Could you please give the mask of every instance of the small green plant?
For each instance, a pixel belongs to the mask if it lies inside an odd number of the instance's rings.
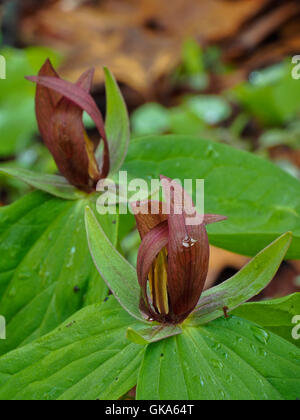
[[[62,80],[48,60],[37,75],[28,79],[36,83],[36,113],[41,135],[63,176],[34,172],[14,167],[1,166],[0,172],[26,182],[34,191],[9,206],[0,208],[0,313],[6,324],[6,340],[0,340],[0,399],[47,400],[120,399],[137,384],[137,399],[196,399],[200,400],[261,399],[274,400],[299,398],[300,380],[300,341],[296,338],[294,321],[300,312],[300,293],[270,302],[246,303],[271,281],[284,258],[300,259],[300,182],[269,162],[248,153],[195,136],[181,135],[152,135],[129,141],[130,135],[128,114],[120,91],[111,73],[106,68],[107,115],[105,123],[90,93],[93,71],[86,72],[75,85]],[[134,224],[133,214],[97,214],[97,183],[107,177],[118,179],[118,171],[126,172],[129,180],[142,179],[149,183],[164,174],[162,181],[179,180],[169,191],[164,187],[165,202],[157,201],[158,213],[147,212],[149,201],[132,203],[142,241],[139,251],[137,270],[118,252],[119,244]],[[209,261],[209,243],[255,258],[235,276],[217,287],[203,291]],[[179,185],[186,180],[205,180],[205,215],[193,213],[193,200]],[[84,110],[93,119],[102,140],[88,138],[83,121]],[[186,222],[186,213],[199,221],[192,226]],[[180,198],[185,197],[189,212],[181,203]],[[161,211],[166,203],[170,212]],[[203,113],[203,103],[196,108]]]

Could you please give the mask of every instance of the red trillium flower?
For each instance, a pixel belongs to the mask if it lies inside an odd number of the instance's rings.
[[[205,225],[227,219],[223,216],[213,215],[200,216],[195,210],[192,200],[179,184],[162,176],[162,181],[166,203],[151,202],[135,203],[133,208],[142,242],[139,250],[137,268],[138,279],[142,290],[140,305],[141,310],[149,319],[166,324],[181,324],[195,308],[201,296],[207,276],[209,263],[209,243]],[[153,214],[154,207],[157,211]]]
[[[87,192],[92,192],[99,180],[107,177],[110,168],[109,151],[102,116],[90,93],[94,70],[90,70],[84,73],[75,84],[61,80],[48,59],[41,69],[37,77],[26,77],[37,84],[36,97],[36,114],[40,133],[47,147],[51,153],[61,173],[70,183],[78,188]],[[94,153],[100,142],[93,142],[86,133],[82,119],[84,110],[88,113],[95,123],[104,144],[102,159],[102,167],[99,166]]]

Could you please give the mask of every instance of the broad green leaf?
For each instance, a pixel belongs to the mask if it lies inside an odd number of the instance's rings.
[[[128,155],[123,169],[128,171],[129,178],[145,178],[150,177],[158,179],[161,174],[176,179],[205,179],[205,213],[223,214],[228,217],[227,221],[222,223],[208,226],[210,240],[213,245],[242,254],[254,256],[274,240],[287,231],[293,231],[293,242],[287,255],[287,259],[300,259],[300,182],[271,163],[249,153],[234,149],[228,146],[189,136],[152,136],[134,140],[131,144]]]
[[[127,326],[135,327],[136,323],[119,305],[114,298],[110,298],[108,302],[87,307],[77,313],[57,329],[48,335],[30,344],[12,352],[0,358],[0,400],[77,400],[118,399],[128,392],[136,383],[138,370],[145,347],[131,343],[125,336]]]
[[[248,303],[236,309],[233,313],[234,315],[239,316],[255,323],[269,330],[294,344],[300,348],[300,339],[295,340],[292,333],[296,326],[293,322],[293,319],[298,315],[300,319],[300,293],[297,293],[283,298],[260,302]]]
[[[145,322],[139,309],[140,292],[136,271],[115,248],[109,240],[100,225],[91,209],[87,207],[85,217],[87,234],[89,246],[94,262],[100,274],[121,305],[134,317],[139,320]]]
[[[243,319],[232,317],[228,319],[219,319],[205,326],[197,328],[185,328],[183,334],[149,345],[147,348],[138,379],[137,398],[141,400],[277,400],[295,400],[299,398],[300,380],[300,349],[279,337]]]
[[[114,173],[120,169],[125,159],[127,153],[130,137],[130,127],[129,118],[125,102],[115,79],[109,70],[104,68],[106,84],[107,103],[106,121],[105,126],[109,142],[111,166],[111,172]]]
[[[178,326],[174,325],[158,325],[158,326],[141,329],[137,331],[130,327],[127,331],[127,338],[131,341],[135,343],[143,345],[148,344],[154,342],[160,341],[166,338],[177,335],[182,333],[182,329]]]
[[[109,291],[105,283],[101,278],[97,270],[94,270],[93,274],[89,277],[88,286],[87,290],[84,296],[83,306],[85,307],[94,304],[101,302],[106,299],[109,292]]]
[[[224,315],[223,308],[227,307],[229,312],[241,305],[260,293],[273,279],[290,245],[292,238],[291,234],[287,233],[279,238],[260,253],[247,265],[233,277],[220,285],[204,292],[197,306],[196,310],[191,317],[188,322],[194,325],[201,325],[218,318]]]
[[[39,192],[35,192],[26,196],[12,205],[0,209],[0,314],[6,318],[7,324],[7,340],[0,343],[0,354],[7,352],[47,333],[56,327],[85,304],[85,296],[90,294],[90,285],[98,281],[101,292],[97,289],[97,297],[104,299],[107,294],[107,288],[97,273],[89,253],[84,224],[84,210],[87,204],[93,206],[92,199],[88,198],[76,201],[67,201]],[[116,243],[117,225],[113,216],[103,216],[100,221],[107,235]]]
[[[62,198],[69,200],[75,200],[86,197],[86,194],[80,191],[73,186],[69,184],[67,180],[61,176],[45,174],[39,174],[25,169],[17,168],[12,168],[0,167],[0,172],[17,178],[23,181],[29,185],[37,189],[48,193],[57,197]]]

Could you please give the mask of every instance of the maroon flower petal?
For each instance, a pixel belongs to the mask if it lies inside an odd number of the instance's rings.
[[[175,184],[168,178],[162,177],[162,181],[166,199],[170,207],[170,214],[168,218],[169,233],[168,250],[168,289],[170,302],[171,314],[174,322],[179,322],[185,319],[187,316],[196,306],[203,290],[208,271],[209,259],[209,243],[203,218],[195,213],[195,220],[199,222],[191,225],[186,224],[192,212],[192,200],[179,184]],[[173,187],[169,187],[171,182]]]
[[[109,149],[104,127],[102,116],[96,104],[85,88],[55,77],[41,76],[26,77],[29,80],[54,91],[62,95],[62,96],[70,101],[82,110],[88,113],[95,123],[100,135],[104,142],[103,164],[102,165],[100,178],[106,178],[109,172],[110,167],[109,154]]]
[[[145,235],[139,250],[138,256],[137,267],[137,272],[139,283],[141,287],[142,291],[142,297],[144,301],[145,305],[148,310],[150,315],[154,318],[157,317],[155,313],[152,309],[147,290],[148,277],[153,264],[156,258],[163,248],[167,247],[168,241],[168,226],[167,222],[163,222],[155,227]]]
[[[76,84],[83,89],[88,93],[91,91],[93,80],[95,71],[94,69],[90,69],[83,73],[79,79]]]
[[[51,119],[54,112],[55,108],[62,98],[62,95],[48,88],[41,85],[37,85],[36,100],[35,98],[36,108],[36,113],[39,130],[48,149],[52,152],[52,144],[50,132],[49,128],[51,127]],[[46,60],[39,73],[39,76],[47,76],[55,78],[59,78],[59,77],[49,60]]]
[[[133,203],[131,204],[135,217],[137,225],[138,230],[142,239],[143,239],[145,235],[155,227],[163,222],[167,221],[168,217],[166,214],[163,214],[163,203],[156,201],[143,201],[145,202]]]
[[[101,176],[95,157],[95,151],[99,143],[94,143],[89,139],[82,121],[83,114],[83,110],[66,98],[63,97],[55,109],[52,117],[50,130],[53,141],[52,152],[58,167],[71,184],[83,190],[89,191],[93,190],[97,182]],[[87,92],[91,90],[94,70],[89,70],[82,75],[76,84]]]
[[[90,161],[85,138],[88,140],[82,120],[82,110],[65,98],[64,97],[54,111],[51,121],[52,123],[49,129],[53,140],[51,151],[60,171],[68,180],[71,184],[79,188],[88,192],[94,189],[97,182],[100,178],[100,173],[98,168],[94,171],[90,171]]]

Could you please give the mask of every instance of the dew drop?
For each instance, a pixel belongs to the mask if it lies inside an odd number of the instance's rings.
[[[74,262],[74,258],[76,251],[76,247],[72,247],[70,251],[70,255],[71,255],[70,259],[67,265],[66,266],[67,268],[71,268],[73,266]]]
[[[299,364],[299,356],[296,354],[291,352],[288,354],[290,359],[298,364]]]
[[[258,350],[252,343],[251,346],[250,346],[253,352],[256,354],[258,353]]]
[[[233,381],[233,376],[230,375],[226,377],[226,381],[229,383],[232,383]]]
[[[261,343],[265,345],[267,344],[270,338],[270,334],[261,328],[257,327],[251,327],[251,329],[255,338]]]
[[[194,246],[198,241],[188,236],[186,236],[183,241],[182,244],[185,248],[190,248]]]
[[[241,337],[237,337],[234,342],[234,345],[237,346],[238,346],[243,343],[243,338]]]
[[[215,359],[211,360],[211,362],[212,366],[218,369],[222,370],[224,367],[223,363],[217,360],[213,360]]]
[[[30,272],[21,272],[18,276],[19,280],[27,280],[31,278],[32,277],[32,273]]]
[[[261,349],[259,349],[259,353],[262,357],[266,358],[268,355],[268,354],[265,350]]]
[[[219,157],[219,154],[212,145],[209,145],[207,149],[205,155],[207,156],[205,157],[211,158],[215,157],[215,158]]]
[[[219,343],[218,343],[214,345],[213,348],[218,351],[222,349],[222,345]]]
[[[222,390],[220,390],[220,394],[221,400],[225,400],[226,399],[226,395],[224,391]]]

